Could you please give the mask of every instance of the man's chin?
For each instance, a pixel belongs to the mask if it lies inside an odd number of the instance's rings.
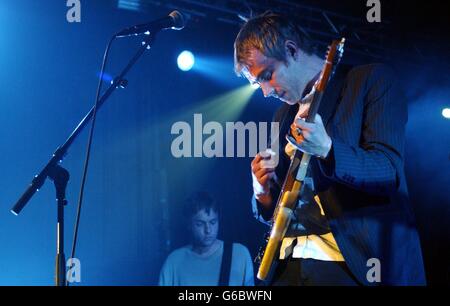
[[[215,241],[215,239],[205,239],[207,240],[203,240],[201,244],[204,247],[209,247],[213,245]]]

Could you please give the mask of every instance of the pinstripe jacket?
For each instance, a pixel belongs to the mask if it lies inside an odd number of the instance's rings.
[[[310,164],[315,186],[333,234],[349,268],[361,283],[368,285],[425,285],[425,276],[419,240],[412,211],[409,203],[404,171],[404,136],[407,119],[407,105],[399,90],[393,73],[387,66],[380,64],[372,64],[356,67],[340,66],[327,88],[322,100],[319,112],[323,119],[327,131],[333,142],[331,150],[326,160],[313,158]],[[275,113],[274,122],[280,122],[280,151],[286,146],[285,136],[298,110],[298,106],[290,106],[285,104]],[[367,277],[373,267],[373,258],[379,260],[381,271],[381,283],[370,282]],[[281,151],[276,173],[278,178],[284,178],[289,164],[287,156]],[[256,218],[266,222],[272,215],[273,211],[264,211],[257,201],[253,201],[253,207]],[[278,186],[271,190],[274,200],[278,197],[280,190]]]

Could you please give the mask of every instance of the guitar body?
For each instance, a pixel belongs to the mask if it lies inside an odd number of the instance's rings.
[[[294,194],[289,192],[284,193],[284,201],[290,201],[288,202],[283,202],[283,205],[279,209],[277,216],[271,230],[269,239],[259,268],[257,277],[261,280],[266,279],[276,255],[279,253],[279,249],[282,239],[283,239],[292,219],[293,215],[293,209],[288,206],[292,205],[293,201],[296,201],[297,195]]]

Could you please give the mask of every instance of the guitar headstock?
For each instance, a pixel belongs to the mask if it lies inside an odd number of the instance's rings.
[[[336,67],[339,63],[343,55],[345,42],[345,38],[340,39],[332,41],[331,45],[328,47],[325,59],[324,67],[323,67],[321,75],[315,87],[316,91],[324,91],[329,80],[331,76],[334,72]]]
[[[343,38],[339,40],[334,40],[330,46],[329,45],[326,57],[326,60],[331,62],[335,65],[337,65],[340,61],[342,57],[344,52],[345,38]]]

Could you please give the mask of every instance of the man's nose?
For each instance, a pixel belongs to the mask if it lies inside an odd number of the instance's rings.
[[[207,234],[211,232],[211,227],[208,223],[205,227],[205,233],[207,233]]]
[[[272,86],[269,85],[271,84],[265,83],[261,83],[260,85],[261,89],[263,92],[264,97],[266,98],[274,95],[274,90]]]

